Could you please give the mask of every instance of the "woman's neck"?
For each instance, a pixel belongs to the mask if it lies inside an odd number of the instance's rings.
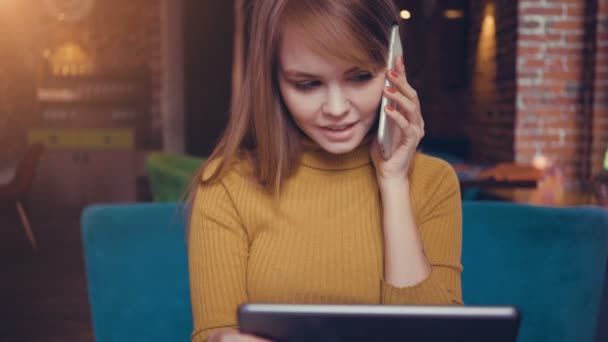
[[[301,164],[311,168],[323,170],[346,170],[358,168],[367,165],[371,163],[370,151],[371,139],[367,138],[362,141],[360,145],[353,150],[343,154],[335,154],[328,152],[315,142],[308,138],[304,138],[302,141],[302,147]]]

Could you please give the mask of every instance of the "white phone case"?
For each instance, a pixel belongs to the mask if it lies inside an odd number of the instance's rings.
[[[397,109],[397,105],[383,96],[382,97],[379,112],[379,118],[378,133],[377,137],[382,156],[386,160],[391,157],[392,152],[394,124],[388,119],[385,113],[385,107],[390,104],[393,108]],[[394,69],[395,56],[402,56],[402,48],[399,31],[399,25],[394,25],[391,30],[389,44],[389,49],[387,57],[387,70]],[[385,87],[391,86],[391,84],[387,78],[385,81]]]

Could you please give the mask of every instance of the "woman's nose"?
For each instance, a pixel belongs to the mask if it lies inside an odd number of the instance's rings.
[[[349,112],[351,106],[349,101],[340,87],[329,87],[326,100],[324,104],[322,109],[324,113],[333,116],[342,116]]]

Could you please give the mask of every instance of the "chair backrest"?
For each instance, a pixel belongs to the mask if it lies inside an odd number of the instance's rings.
[[[177,202],[186,191],[197,171],[201,166],[206,158],[203,158],[180,154],[164,152],[150,152],[146,159],[146,169],[155,203],[156,202]]]
[[[117,205],[95,206],[86,208],[82,217],[82,233],[89,293],[95,341],[189,341],[192,330],[192,322],[188,271],[183,219],[174,204]]]
[[[15,191],[23,196],[28,192],[32,184],[34,177],[41,155],[44,150],[44,145],[40,143],[29,145],[24,156],[17,167],[15,177],[11,185],[15,190]]]
[[[523,315],[519,341],[592,341],[595,333],[608,251],[608,211],[590,207],[568,208],[548,208],[502,203],[464,201],[463,206],[463,297],[467,305],[516,305]],[[192,329],[192,325],[186,251],[183,223],[174,204],[96,205],[88,208],[83,213],[82,229],[87,277],[95,338],[96,342],[113,341],[187,341]]]
[[[465,304],[486,305],[515,305],[521,310],[522,318],[519,341],[593,341],[595,337],[600,303],[605,279],[606,261],[608,253],[608,211],[595,207],[579,207],[565,208],[539,207],[506,203],[480,202],[463,202],[463,295]]]

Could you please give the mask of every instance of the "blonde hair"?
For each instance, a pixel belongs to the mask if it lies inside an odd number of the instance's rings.
[[[279,58],[278,53],[281,43],[282,34],[287,26],[299,33],[307,47],[324,56],[351,63],[360,67],[377,69],[384,66],[387,53],[388,39],[391,26],[398,22],[397,10],[392,0],[253,0],[249,12],[249,38],[243,85],[239,97],[234,103],[227,128],[214,150],[194,179],[191,190],[191,199],[200,184],[209,184],[218,180],[226,173],[237,156],[244,157],[252,163],[257,181],[271,193],[278,194],[282,182],[292,172],[300,154],[302,133],[294,123],[281,97],[277,79]],[[217,163],[208,176],[202,177],[211,163]]]

